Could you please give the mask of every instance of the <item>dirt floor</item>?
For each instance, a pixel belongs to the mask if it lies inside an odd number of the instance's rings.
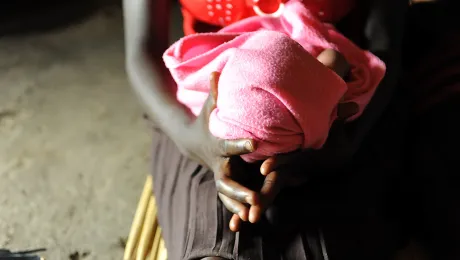
[[[127,236],[143,183],[149,167],[149,130],[142,118],[140,109],[128,85],[124,70],[122,16],[119,9],[111,7],[95,13],[84,21],[66,28],[34,34],[0,37],[0,248],[21,249],[45,247],[49,250],[42,255],[51,260],[69,259],[69,254],[76,252],[88,254],[84,259],[120,259],[123,252],[120,240]]]

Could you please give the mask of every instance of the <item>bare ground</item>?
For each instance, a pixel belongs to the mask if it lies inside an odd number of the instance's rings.
[[[123,251],[119,239],[127,236],[140,192],[148,170],[149,154],[149,132],[136,101],[131,92],[124,72],[122,20],[120,12],[117,8],[99,11],[81,23],[67,28],[30,35],[20,35],[0,38],[0,248],[23,249],[39,247],[48,247],[48,252],[43,255],[48,259],[69,259],[68,255],[76,251],[90,253],[85,259],[120,259]]]

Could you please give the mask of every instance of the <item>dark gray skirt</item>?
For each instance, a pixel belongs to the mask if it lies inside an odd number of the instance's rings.
[[[209,256],[219,256],[229,259],[319,260],[338,259],[388,259],[402,244],[394,216],[389,215],[393,197],[390,178],[396,174],[397,163],[388,159],[389,152],[381,144],[394,150],[396,138],[379,138],[378,142],[373,141],[366,151],[357,155],[357,164],[350,165],[336,173],[330,173],[312,179],[305,185],[294,189],[284,190],[259,224],[244,224],[238,233],[231,232],[227,226],[232,215],[222,204],[218,198],[212,172],[183,156],[172,141],[159,131],[154,131],[153,146],[153,168],[154,190],[159,210],[158,214],[170,260],[185,259],[198,259]],[[380,127],[382,136],[389,136],[389,123],[385,127]]]

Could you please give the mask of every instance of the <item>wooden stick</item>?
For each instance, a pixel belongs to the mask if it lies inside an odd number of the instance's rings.
[[[158,256],[161,254],[160,247],[160,243],[162,239],[161,234],[161,227],[158,227],[155,232],[155,237],[151,245],[151,255],[149,259],[150,260],[158,260]]]
[[[149,204],[147,210],[146,215],[142,229],[141,236],[138,244],[137,251],[137,255],[136,260],[145,260],[150,249],[150,246],[154,237],[157,226],[156,221],[156,214],[157,212],[155,200],[153,197],[149,200]]]
[[[137,242],[139,241],[139,237],[141,233],[142,226],[144,222],[145,217],[149,202],[152,197],[152,187],[153,183],[152,181],[152,177],[149,175],[146,180],[142,194],[134,217],[129,236],[126,245],[123,260],[132,260],[134,255],[134,250],[135,252]]]
[[[160,239],[160,244],[159,249],[158,255],[156,260],[167,260],[167,250],[165,246],[165,243],[163,239]],[[160,238],[161,238],[161,229],[159,233]]]

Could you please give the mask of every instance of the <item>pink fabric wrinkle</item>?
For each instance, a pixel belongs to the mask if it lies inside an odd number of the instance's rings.
[[[251,138],[258,142],[257,150],[253,153],[241,156],[245,161],[252,162],[265,159],[276,154],[307,148],[320,149],[326,140],[331,126],[337,116],[337,106],[344,96],[346,102],[356,102],[360,108],[359,113],[349,120],[358,118],[369,102],[385,72],[385,64],[372,54],[359,48],[329,25],[322,23],[311,14],[300,1],[292,0],[286,4],[285,11],[280,18],[251,17],[233,24],[215,33],[196,34],[184,37],[170,47],[164,54],[164,62],[178,85],[177,98],[195,114],[199,114],[210,90],[209,80],[210,74],[214,71],[220,72],[216,109],[211,114],[209,124],[210,132],[218,138],[230,139]],[[325,49],[335,49],[343,54],[352,67],[350,78],[351,82],[346,82],[316,59],[317,55]]]

